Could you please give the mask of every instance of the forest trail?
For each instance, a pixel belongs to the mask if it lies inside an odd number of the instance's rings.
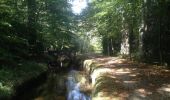
[[[84,68],[86,72],[87,73],[91,75],[93,89],[92,90],[92,100],[170,100],[170,70],[164,69],[160,67],[156,66],[136,63],[123,59],[121,59],[117,57],[107,57],[99,56],[97,57],[93,57],[90,59],[84,61]]]

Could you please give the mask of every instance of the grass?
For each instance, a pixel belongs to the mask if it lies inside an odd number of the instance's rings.
[[[34,77],[36,77],[41,73],[47,70],[47,66],[46,68],[45,64],[38,63],[34,62],[29,62],[25,61],[25,62],[18,64],[18,66],[14,68],[10,68],[6,66],[1,66],[0,73],[0,98],[8,98],[15,94],[15,88],[23,83],[28,80]]]

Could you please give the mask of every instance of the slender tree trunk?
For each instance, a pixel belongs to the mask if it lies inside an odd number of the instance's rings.
[[[36,46],[37,35],[36,30],[36,1],[34,0],[27,0],[28,12],[28,25],[27,23],[28,27],[29,41],[28,40],[29,43],[31,56],[32,55],[36,53],[36,48],[35,50]]]
[[[122,37],[121,48],[120,53],[123,55],[129,55],[129,34],[128,25],[124,20],[126,19],[123,19],[123,22],[122,29],[123,27],[122,32]]]
[[[142,8],[141,15],[142,13],[141,20],[141,24],[139,30],[139,57],[141,61],[144,55],[144,51],[142,50],[144,50],[143,45],[143,37],[144,33],[148,30],[145,29],[147,29],[145,21],[146,21],[146,14],[145,16],[146,12],[146,0],[142,0],[141,4],[142,2]]]
[[[114,48],[113,43],[113,39],[111,37],[111,48],[112,56],[114,53]]]
[[[107,52],[109,57],[110,55],[110,42],[109,44],[110,40],[109,42],[110,39],[108,39],[107,42]]]
[[[165,11],[164,13],[164,11],[166,7],[165,2],[165,0],[161,0],[163,1],[159,3],[161,4],[157,5],[160,7],[159,10],[159,54],[160,58],[159,56],[160,60],[160,64],[163,65],[163,60],[162,47],[162,33],[164,33],[164,30],[162,30],[163,26],[162,28],[163,22],[162,24]],[[163,8],[162,9],[162,7],[163,7]]]
[[[129,30],[131,30],[129,33],[129,56],[131,61],[132,57],[132,52],[133,46],[132,48],[133,43],[132,45],[133,38],[132,40],[133,30],[133,22],[130,26]],[[133,19],[132,18],[132,20],[133,20]]]

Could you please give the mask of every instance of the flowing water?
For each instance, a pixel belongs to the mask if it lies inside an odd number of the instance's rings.
[[[17,100],[91,100],[90,93],[91,95],[91,88],[88,80],[89,80],[87,76],[83,73],[79,71],[73,70],[72,70],[68,72],[60,72],[56,73],[54,72],[50,72],[47,74],[47,78],[45,82],[36,88],[31,89],[31,86],[29,91],[25,90],[26,92],[22,94],[18,94],[20,95],[18,99],[17,97]]]
[[[67,84],[66,82],[67,90],[67,100],[91,100],[90,96],[87,91],[88,91],[89,88],[90,90],[90,84],[87,82],[89,82],[85,75],[82,75],[80,72],[73,70],[69,72],[67,79]]]

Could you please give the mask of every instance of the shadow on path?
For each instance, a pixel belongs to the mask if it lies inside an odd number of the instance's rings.
[[[91,58],[92,62],[90,66],[88,66],[90,70],[88,70],[91,75],[93,88],[92,97],[93,100],[121,100],[170,100],[170,71],[159,67],[160,66],[154,66],[142,64],[135,63],[122,59],[115,57],[100,57],[96,58],[92,59]]]

